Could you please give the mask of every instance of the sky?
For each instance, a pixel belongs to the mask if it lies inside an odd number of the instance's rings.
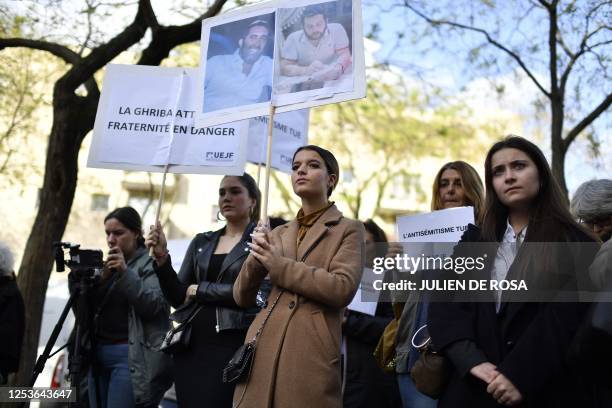
[[[444,37],[444,49],[436,44],[434,35],[419,35],[421,29],[426,25],[422,19],[403,6],[392,6],[402,2],[391,0],[363,0],[364,33],[368,33],[373,24],[378,25],[377,38],[381,45],[376,57],[381,61],[387,61],[402,68],[408,77],[420,76],[433,85],[441,87],[445,93],[461,98],[478,114],[486,110],[497,109],[510,110],[519,114],[525,118],[525,127],[518,133],[537,143],[550,159],[549,120],[536,117],[533,101],[544,96],[513,60],[501,65],[500,70],[492,75],[496,82],[504,86],[503,98],[497,95],[488,77],[477,75],[482,72],[475,70],[474,65],[467,62],[466,51],[471,45],[485,41],[480,34]],[[571,194],[583,181],[595,178],[612,178],[612,119],[609,109],[596,120],[593,128],[600,138],[601,146],[600,157],[591,157],[588,143],[580,135],[571,146],[566,159],[566,180]],[[495,9],[491,10],[508,30],[499,31],[496,38],[503,39],[514,44],[546,34],[546,25],[541,24],[542,15],[533,10],[520,24],[515,23],[513,17],[524,16],[525,11],[516,7],[520,1],[508,2],[498,2]],[[535,57],[529,67],[539,81],[548,89],[547,50],[543,49]],[[456,16],[457,21],[465,22],[470,21],[468,14],[475,13],[477,17],[470,23],[493,32],[493,24],[490,16],[478,18],[477,12],[472,9]],[[582,115],[601,101],[602,95],[587,94],[581,102]],[[404,36],[401,47],[396,46],[398,33]],[[608,92],[612,91],[609,83],[602,86]],[[570,46],[575,45],[568,39]],[[601,90],[596,84],[595,90]],[[572,101],[568,95],[568,104]],[[565,131],[569,126],[567,120]]]

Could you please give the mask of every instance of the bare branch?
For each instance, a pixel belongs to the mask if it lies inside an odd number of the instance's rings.
[[[602,26],[597,28],[597,29],[590,33],[585,33],[581,41],[579,50],[571,57],[561,77],[560,84],[560,88],[563,93],[570,74],[575,64],[579,58],[587,52],[591,51],[596,48],[602,45],[606,45],[612,43],[612,40],[604,41],[588,46],[587,41],[606,26]]]
[[[556,35],[556,39],[557,43],[561,46],[562,50],[571,58],[574,58],[574,54],[569,47],[565,42],[563,39],[561,31],[557,31]]]
[[[137,64],[142,65],[159,65],[169,54],[172,49],[179,45],[191,42],[196,41],[200,38],[202,20],[217,15],[228,0],[215,0],[215,2],[209,7],[205,13],[190,23],[180,26],[160,26],[158,30],[153,32],[153,37],[150,43],[143,52]]]
[[[35,40],[20,38],[0,38],[0,51],[5,48],[17,47],[21,47],[45,51],[50,53],[68,63],[73,65],[79,62],[81,59],[78,54],[67,47],[56,43],[52,43],[41,40]]]
[[[150,5],[150,0],[140,0],[138,10],[132,23],[128,26],[120,33],[106,43],[94,48],[88,56],[82,59],[80,63],[72,68],[67,74],[58,81],[58,85],[64,86],[69,89],[75,89],[89,79],[97,71],[111,61],[118,55],[132,45],[137,43],[145,34],[147,27],[144,16],[144,9]]]
[[[160,26],[155,13],[151,4],[150,1],[146,1],[143,3],[143,7],[144,17],[146,22],[149,27],[151,27],[152,31],[155,32],[159,30]]]
[[[580,133],[588,126],[601,114],[609,108],[612,103],[612,92],[589,114],[576,125],[573,129],[569,131],[565,138],[563,140],[563,147],[565,151],[569,146]]]
[[[445,25],[479,33],[486,37],[488,42],[499,49],[500,49],[513,58],[543,94],[550,98],[551,94],[540,83],[531,72],[519,55],[496,40],[484,29],[455,22],[446,20],[433,19],[427,16],[409,4],[409,0],[404,0],[404,5],[433,26]]]

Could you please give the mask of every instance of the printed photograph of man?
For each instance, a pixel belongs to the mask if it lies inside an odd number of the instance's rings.
[[[274,12],[256,17],[224,24],[211,28],[207,52],[207,60],[205,68],[204,92],[202,113],[270,101],[271,96],[273,67]]]
[[[352,76],[352,63],[351,40],[347,31],[351,32],[351,2],[341,0],[333,2],[322,3],[291,9],[283,9],[279,14],[285,21],[296,20],[300,22],[298,29],[287,34],[280,48],[280,76],[275,91],[279,93],[289,93],[322,88],[335,85],[342,79]]]

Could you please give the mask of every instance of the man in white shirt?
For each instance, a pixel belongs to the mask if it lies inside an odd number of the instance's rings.
[[[311,5],[306,7],[302,16],[302,30],[295,31],[288,36],[282,48],[280,67],[282,76],[311,76],[313,80],[325,81],[338,79],[352,64],[352,58],[349,46],[349,39],[343,26],[337,23],[328,24],[327,17],[324,13],[324,8],[320,5]]]
[[[207,112],[239,106],[269,101],[271,92],[273,63],[271,58],[263,54],[271,35],[269,24],[263,20],[255,20],[249,24],[245,33],[239,41],[239,48],[232,54],[214,56],[206,62],[205,73],[203,112]]]

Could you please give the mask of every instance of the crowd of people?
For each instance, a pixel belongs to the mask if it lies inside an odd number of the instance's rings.
[[[338,161],[330,151],[314,145],[299,147],[292,159],[291,185],[302,206],[294,218],[273,228],[260,217],[261,195],[251,175],[223,177],[218,192],[219,215],[227,222],[221,230],[197,234],[190,243],[178,274],[173,268],[162,225],[151,226],[145,236],[139,214],[130,207],[116,208],[103,221],[109,250],[99,282],[91,295],[94,319],[89,334],[91,349],[87,372],[90,407],[155,407],[173,382],[179,407],[396,407],[410,408],[453,407],[612,407],[612,299],[518,302],[496,291],[487,302],[434,301],[429,294],[411,290],[406,299],[378,303],[373,316],[347,309],[358,288],[364,268],[372,267],[374,257],[391,257],[403,250],[388,240],[383,230],[372,220],[361,222],[344,217],[331,199],[340,177]],[[431,211],[467,206],[473,207],[475,224],[470,224],[454,250],[461,255],[472,250],[471,243],[493,243],[482,275],[492,279],[515,277],[555,283],[548,291],[577,290],[584,280],[603,295],[612,291],[612,180],[594,180],[582,184],[569,205],[539,147],[523,138],[511,135],[491,146],[484,161],[484,185],[475,169],[463,161],[448,162],[435,174],[431,202]],[[4,244],[0,245],[0,331],[10,343],[0,349],[0,383],[17,368],[21,338],[13,333],[23,333],[24,306],[15,283],[11,253]],[[446,374],[442,389],[435,395],[414,383],[414,368],[425,355],[414,345],[414,335],[426,328],[434,356],[444,359]],[[244,343],[255,346],[236,381],[224,380],[224,368],[242,352]],[[169,333],[180,334],[180,346],[163,353]],[[526,243],[552,243],[547,251],[532,251]],[[182,328],[174,332],[172,319]]]

